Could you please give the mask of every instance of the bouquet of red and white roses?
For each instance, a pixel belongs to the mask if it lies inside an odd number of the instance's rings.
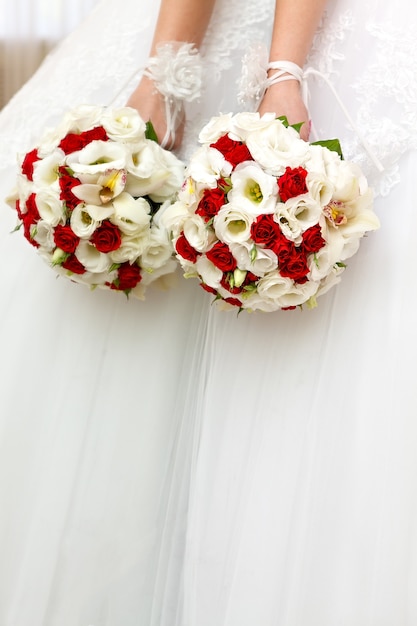
[[[200,133],[201,146],[192,157],[186,173],[187,177],[176,202],[165,210],[161,219],[172,233],[174,247],[186,277],[198,277],[203,288],[215,295],[217,300],[242,309],[268,311],[292,308],[305,304],[315,307],[317,297],[339,281],[347,259],[357,251],[360,239],[366,232],[377,228],[380,224],[372,209],[373,196],[358,166],[343,160],[337,150],[338,141],[310,144],[300,139],[297,127],[289,127],[285,119],[276,119],[273,114],[241,113],[224,115],[211,119]]]
[[[16,190],[7,201],[15,208],[25,237],[58,273],[94,287],[105,287],[142,297],[146,286],[162,275],[174,271],[177,264],[172,254],[172,247],[168,232],[159,224],[159,208],[165,203],[169,203],[183,183],[184,166],[173,154],[163,149],[153,140],[152,126],[145,124],[135,109],[89,106],[85,105],[69,112],[58,127],[47,133],[38,147],[21,157]]]

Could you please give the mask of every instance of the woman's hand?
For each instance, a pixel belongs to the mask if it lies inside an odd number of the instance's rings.
[[[158,138],[159,144],[164,139],[167,129],[167,123],[164,98],[157,90],[153,82],[145,76],[143,76],[135,90],[131,94],[126,104],[131,107],[136,109],[145,122],[151,121]],[[185,117],[175,129],[175,138],[171,143],[168,139],[166,149],[174,150],[181,145],[183,134]]]
[[[295,80],[286,80],[278,83],[269,87],[264,96],[258,109],[261,114],[268,112],[274,112],[277,117],[285,116],[290,124],[304,123],[300,130],[300,135],[303,140],[307,141],[310,133],[310,125],[309,114],[301,96],[300,84]]]

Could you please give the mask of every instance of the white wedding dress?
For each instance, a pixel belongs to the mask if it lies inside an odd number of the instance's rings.
[[[178,277],[177,286],[167,291],[148,290],[146,302],[128,301],[117,293],[89,290],[58,278],[13,229],[15,216],[5,204],[0,214],[0,626],[384,626],[414,626],[417,622],[417,504],[416,279],[417,252],[414,231],[417,225],[413,187],[417,165],[416,9],[411,0],[392,6],[380,1],[341,0],[331,3],[315,40],[309,64],[327,75],[384,169],[378,172],[323,80],[310,78],[311,114],[319,138],[340,137],[346,157],[359,161],[374,188],[381,229],[365,238],[338,286],[320,299],[318,309],[267,314],[225,313],[211,306],[211,299],[195,282]],[[91,15],[46,61],[39,71],[0,114],[0,191],[3,198],[14,184],[16,152],[33,146],[43,129],[56,123],[66,109],[81,103],[124,103],[145,63],[158,8],[139,0],[101,0]],[[187,158],[195,147],[198,128],[214,114],[235,110],[240,59],[250,42],[268,41],[274,0],[219,0],[203,47],[206,93],[190,111],[182,155]]]

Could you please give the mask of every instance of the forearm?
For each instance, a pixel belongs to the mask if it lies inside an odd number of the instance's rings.
[[[157,45],[162,42],[179,41],[184,42],[195,43],[198,48],[203,40],[215,4],[215,0],[162,0],[152,45],[151,54],[155,53]]]
[[[289,60],[303,67],[311,46],[313,38],[328,0],[276,0],[276,4],[274,21],[270,52],[270,60]]]

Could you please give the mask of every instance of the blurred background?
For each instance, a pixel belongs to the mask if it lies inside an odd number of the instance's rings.
[[[49,51],[55,46],[85,18],[99,0],[0,0],[0,110],[12,96],[36,70]]]

